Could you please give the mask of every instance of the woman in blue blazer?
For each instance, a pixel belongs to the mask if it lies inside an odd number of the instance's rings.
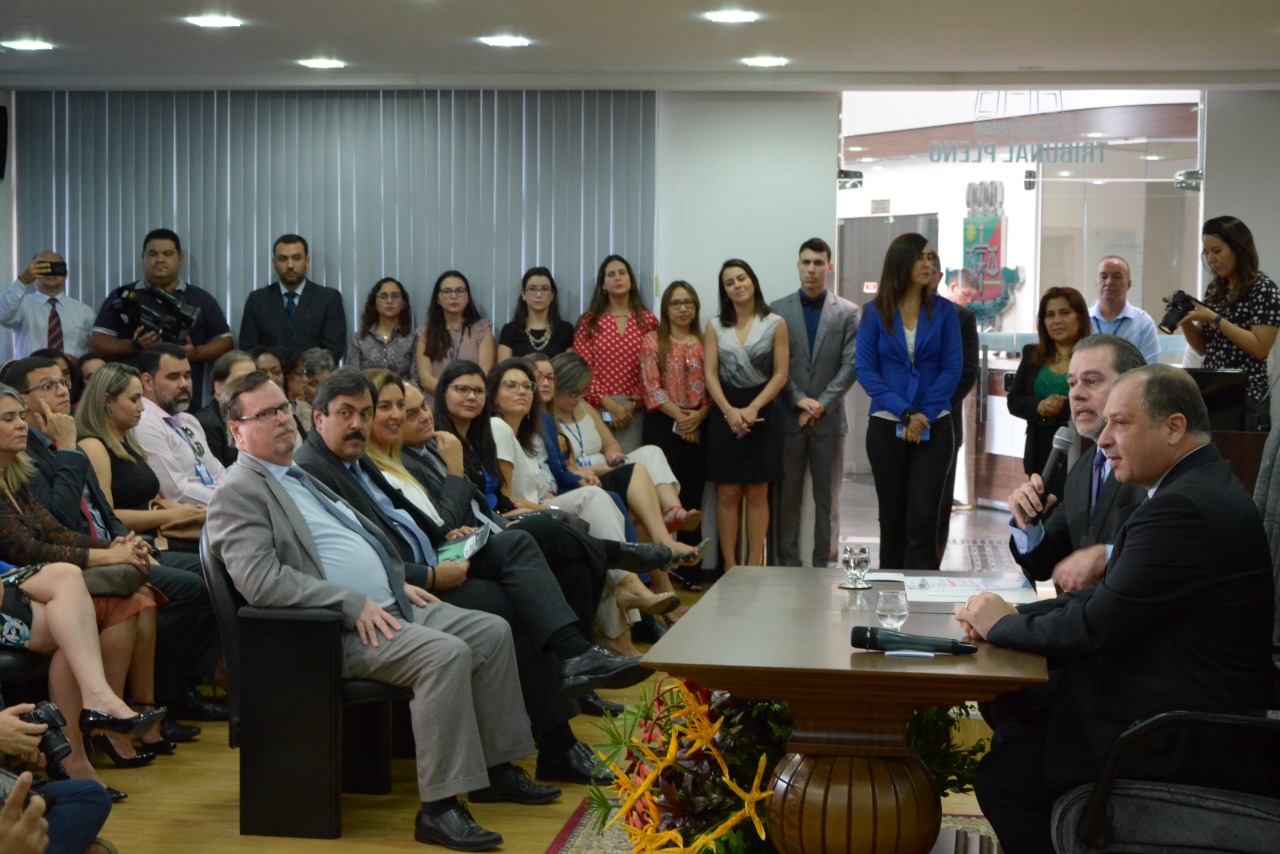
[[[924,236],[910,232],[895,239],[887,251],[876,298],[863,310],[856,343],[857,378],[872,400],[866,442],[878,498],[881,542],[880,565],[885,568],[938,569],[936,534],[940,513],[950,512],[949,496],[943,496],[943,486],[954,459],[954,437],[949,409],[962,369],[962,350],[957,314],[952,303],[928,291],[937,257]]]

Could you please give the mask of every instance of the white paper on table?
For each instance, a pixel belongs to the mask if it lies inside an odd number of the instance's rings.
[[[878,581],[882,582],[889,581],[903,582],[905,578],[904,574],[900,572],[882,571],[868,572],[866,575],[866,581]]]
[[[969,597],[985,591],[995,592],[1008,602],[1016,604],[1038,601],[1037,590],[1023,578],[1003,578],[954,576],[949,573],[945,577],[921,576],[908,577],[903,579],[909,601],[928,602],[963,602]]]

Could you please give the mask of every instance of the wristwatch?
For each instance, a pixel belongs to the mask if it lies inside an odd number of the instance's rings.
[[[1222,314],[1217,314],[1211,322],[1216,328],[1220,328],[1220,325],[1223,320]]]

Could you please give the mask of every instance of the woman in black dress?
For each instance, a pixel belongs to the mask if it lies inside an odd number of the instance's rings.
[[[558,289],[549,269],[538,265],[526,271],[521,282],[521,293],[511,322],[504,325],[499,335],[497,355],[498,361],[540,353],[549,358],[573,348],[574,326],[560,318],[558,306]]]

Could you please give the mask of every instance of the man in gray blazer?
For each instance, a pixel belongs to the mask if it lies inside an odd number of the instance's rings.
[[[251,351],[259,347],[288,346],[301,352],[314,347],[324,347],[336,361],[342,359],[345,353],[348,329],[344,305],[340,291],[312,282],[307,276],[310,264],[309,249],[306,239],[294,233],[280,236],[273,245],[272,261],[279,280],[250,294],[246,300],[238,332],[240,349]]]
[[[412,687],[411,716],[422,805],[416,819],[415,839],[461,850],[489,850],[501,844],[502,836],[478,826],[456,796],[471,791],[473,800],[545,803],[559,796],[559,789],[536,785],[512,761],[534,753],[529,722],[523,710],[511,634],[507,623],[494,615],[451,607],[422,589],[405,583],[403,565],[390,543],[371,524],[292,464],[296,431],[290,401],[263,373],[254,372],[230,384],[227,425],[241,453],[210,502],[206,531],[215,554],[225,563],[238,590],[251,605],[266,607],[325,607],[343,611],[343,675]]]
[[[779,563],[788,566],[801,566],[799,531],[804,475],[810,472],[815,508],[812,565],[823,566],[836,559],[839,533],[839,495],[843,472],[843,449],[847,423],[842,400],[855,381],[854,353],[859,319],[858,307],[828,291],[827,281],[834,268],[828,243],[815,236],[801,244],[797,266],[801,284],[799,291],[772,302],[771,308],[785,320],[790,338],[790,360],[788,382],[780,396],[786,414],[783,419],[783,479],[778,493],[777,521]]]

